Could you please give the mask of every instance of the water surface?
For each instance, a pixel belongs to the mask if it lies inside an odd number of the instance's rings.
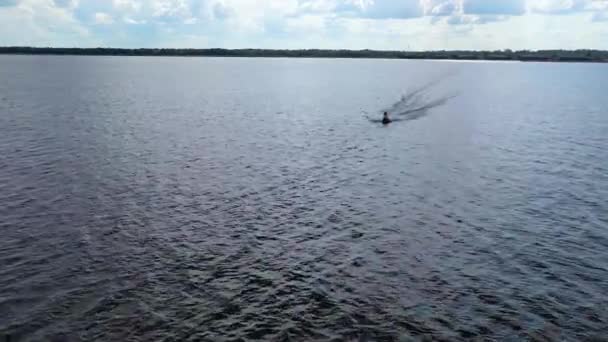
[[[608,333],[608,134],[608,67],[598,64],[477,63],[383,60],[161,58],[136,57],[0,56],[0,333],[16,340],[108,341],[329,340],[393,340],[406,339],[466,340],[477,337],[516,341],[527,339],[571,341],[606,337]],[[418,101],[423,104],[456,94],[443,104],[386,127],[367,120],[432,80],[437,80]]]

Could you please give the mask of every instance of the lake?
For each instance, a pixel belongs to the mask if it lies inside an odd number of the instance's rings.
[[[84,341],[357,340],[361,341],[427,339],[452,341],[473,339],[577,341],[608,336],[608,64],[582,64],[374,60],[31,56],[0,56],[0,335],[15,341]],[[386,127],[376,122],[386,109],[395,121]]]

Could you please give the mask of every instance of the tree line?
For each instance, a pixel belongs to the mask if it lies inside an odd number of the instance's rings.
[[[444,50],[438,51],[392,51],[370,50],[333,50],[311,49],[292,50],[274,49],[223,49],[219,48],[201,49],[156,49],[152,48],[130,49],[106,48],[62,48],[40,47],[0,47],[0,54],[64,55],[126,56],[182,56],[187,57],[198,56],[221,57],[282,57],[305,58],[371,58],[394,59],[440,59],[463,60],[503,60],[526,61],[577,62],[608,62],[608,51],[600,50],[542,50],[534,51],[524,50],[516,51],[508,50],[486,51],[448,51]]]

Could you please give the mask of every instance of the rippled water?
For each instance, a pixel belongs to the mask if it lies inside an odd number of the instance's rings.
[[[476,337],[510,340],[579,340],[608,337],[608,95],[608,66],[587,64],[459,63],[423,61],[1,56],[0,65],[0,335],[16,341],[61,341],[376,340],[418,339],[467,340]],[[367,120],[363,113],[377,113],[431,80],[437,80],[421,101],[434,101],[450,94],[456,97],[411,119],[383,127]]]

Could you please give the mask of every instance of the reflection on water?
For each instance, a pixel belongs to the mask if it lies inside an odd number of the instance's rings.
[[[0,334],[18,341],[101,341],[336,340],[394,340],[425,337],[436,340],[581,340],[606,337],[608,241],[607,96],[608,68],[589,64],[447,63],[422,61],[4,56],[0,60]],[[394,118],[411,118],[424,113],[433,115],[384,129],[371,129],[360,110],[373,113],[402,94],[412,88],[391,110]]]

